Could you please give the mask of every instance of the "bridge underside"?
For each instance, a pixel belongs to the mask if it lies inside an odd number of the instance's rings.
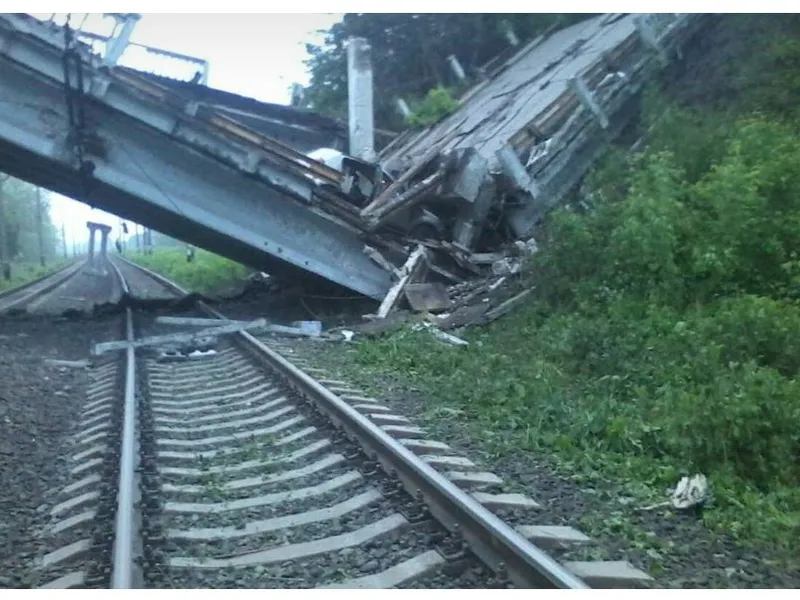
[[[338,128],[319,116],[293,112],[292,107],[259,107],[254,99],[234,98],[188,83],[178,84],[129,70],[108,68],[84,49],[80,64],[73,50],[65,53],[64,32],[22,15],[0,15],[0,169],[187,242],[279,276],[321,278],[376,299],[398,297],[394,286],[428,271],[422,268],[404,278],[397,275],[410,250],[397,243],[397,236],[426,237],[426,262],[434,274],[455,282],[482,272],[487,259],[516,255],[512,241],[527,240],[544,217],[573,188],[606,146],[635,115],[636,97],[654,74],[682,55],[681,47],[706,26],[708,16],[680,14],[607,14],[538,37],[487,72],[488,76],[461,97],[459,109],[426,128],[401,134],[380,152],[381,171],[373,165],[355,165],[374,180],[366,199],[353,192],[354,170],[344,174],[300,153],[321,140],[340,145]],[[82,65],[83,84],[78,90],[78,64]],[[80,175],[87,162],[93,169],[89,175]],[[73,61],[65,76],[65,55]],[[379,173],[391,172],[393,184]]]
[[[317,276],[374,298],[382,298],[391,285],[391,275],[363,254],[362,231],[328,213],[317,186],[308,175],[335,183],[336,174],[227,117],[220,117],[145,80],[104,70],[84,57],[84,96],[77,99],[85,113],[83,156],[95,166],[90,176],[82,176],[76,156],[76,129],[71,123],[62,59],[61,33],[44,30],[40,24],[15,15],[0,16],[0,170],[240,262],[281,276]],[[74,88],[76,72],[70,73]]]

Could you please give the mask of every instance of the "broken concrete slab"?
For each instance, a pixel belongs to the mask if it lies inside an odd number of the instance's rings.
[[[112,351],[123,350],[131,347],[136,348],[149,347],[177,343],[184,343],[220,335],[263,329],[268,324],[264,318],[245,323],[239,323],[212,328],[192,333],[180,333],[148,337],[132,341],[117,341],[100,343],[95,345],[92,350],[92,354],[96,356]]]
[[[182,326],[192,326],[203,327],[211,325],[215,325],[227,327],[248,326],[248,321],[208,318],[182,317],[160,316],[155,319],[155,323]],[[265,324],[261,329],[266,332],[278,334],[305,337],[317,337],[321,335],[322,331],[322,324],[318,321],[298,321],[290,326],[286,326],[274,324]]]
[[[219,326],[228,325],[235,325],[247,323],[246,321],[233,320],[229,319],[205,318],[162,316],[157,316],[154,323],[161,324],[184,326],[199,326],[203,327],[213,325]]]
[[[298,321],[291,323],[291,327],[296,329],[299,333],[303,333],[313,337],[317,337],[321,335],[322,331],[322,323],[317,320],[312,321]]]
[[[450,309],[452,305],[447,288],[443,283],[408,283],[405,287],[405,296],[413,310],[421,312],[437,312]]]
[[[58,367],[77,368],[88,368],[90,365],[90,361],[86,359],[82,360],[69,360],[49,359],[45,359],[44,363],[50,366]]]

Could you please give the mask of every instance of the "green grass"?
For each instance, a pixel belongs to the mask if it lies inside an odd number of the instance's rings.
[[[0,291],[2,291],[19,286],[52,273],[70,262],[68,259],[60,259],[49,263],[43,268],[38,262],[12,263],[11,267],[12,271],[12,276],[10,281],[0,277]]]
[[[682,476],[700,472],[708,476],[715,500],[703,517],[709,528],[730,534],[745,544],[769,548],[790,559],[800,550],[800,247],[800,127],[763,118],[718,122],[713,118],[679,112],[666,115],[654,149],[636,160],[612,153],[591,179],[593,209],[582,212],[565,209],[556,212],[538,238],[541,250],[530,262],[528,275],[537,286],[534,299],[522,310],[486,328],[464,333],[468,348],[445,347],[423,331],[403,330],[344,351],[354,377],[361,385],[376,375],[395,377],[428,390],[440,406],[459,411],[491,452],[507,456],[525,449],[552,456],[573,474],[619,483],[644,504],[660,501]],[[703,127],[715,127],[719,143],[683,151],[681,130],[696,132]]]
[[[186,261],[185,251],[181,248],[156,248],[150,256],[140,253],[132,253],[126,254],[127,258],[170,279],[188,291],[209,294],[216,292],[241,280],[249,274],[251,270],[240,264],[201,249],[197,249],[193,263]]]

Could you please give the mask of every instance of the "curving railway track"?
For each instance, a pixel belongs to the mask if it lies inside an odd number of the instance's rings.
[[[32,587],[151,588],[421,587],[426,588],[575,588],[641,584],[648,577],[625,562],[566,562],[559,558],[560,549],[589,539],[570,527],[537,523],[537,503],[530,495],[510,490],[496,475],[484,471],[385,406],[343,382],[326,379],[302,361],[288,361],[278,339],[244,332],[163,344],[145,342],[176,329],[127,308],[118,331],[127,346],[95,356],[90,367],[91,381],[77,426],[67,448],[64,483],[47,505],[40,536],[42,551],[31,561],[29,581]],[[184,290],[154,274],[116,258],[108,267],[122,294],[133,294],[131,283],[180,297]],[[200,302],[187,316],[221,319],[222,315]]]

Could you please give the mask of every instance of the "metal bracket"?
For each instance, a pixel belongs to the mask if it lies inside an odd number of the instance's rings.
[[[594,115],[598,120],[600,125],[603,129],[607,129],[610,123],[607,115],[600,105],[598,104],[593,95],[589,90],[582,78],[578,77],[571,77],[568,83],[570,89],[575,93],[582,105]]]

